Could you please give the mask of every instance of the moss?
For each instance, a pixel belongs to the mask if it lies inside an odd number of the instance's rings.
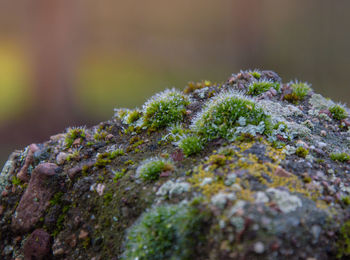
[[[67,131],[65,139],[65,144],[66,148],[70,148],[73,144],[74,141],[78,138],[85,139],[86,135],[85,130],[86,132],[85,128],[81,127],[72,127],[74,128],[69,128]]]
[[[74,150],[72,153],[67,156],[66,161],[71,162],[69,161],[76,160],[80,157],[80,155],[79,150]]]
[[[280,91],[280,84],[276,82],[261,80],[263,81],[258,81],[251,83],[248,87],[247,95],[257,96],[267,91],[272,88],[273,88],[277,91]]]
[[[342,197],[341,200],[342,202],[345,206],[349,206],[350,204],[350,197],[348,196],[344,197]]]
[[[20,186],[22,183],[22,181],[18,178],[15,176],[14,176],[11,181],[12,181],[12,184],[16,186]]]
[[[206,80],[199,82],[189,82],[184,90],[185,95],[186,94],[189,94],[193,92],[198,89],[200,89],[211,86],[213,84],[210,81]]]
[[[99,141],[105,141],[106,138],[108,134],[106,131],[99,131],[95,133],[94,136],[94,140]]]
[[[182,150],[185,155],[188,156],[199,153],[203,148],[202,140],[197,136],[195,135],[189,135],[191,136],[186,136],[180,139],[180,140],[178,143],[178,145]]]
[[[346,256],[350,256],[350,220],[349,220],[345,222],[340,229],[337,244],[337,258],[341,258]]]
[[[311,89],[309,85],[310,84],[308,84],[304,82],[291,82],[290,85],[292,91],[291,93],[284,96],[284,99],[292,103],[296,104],[300,101],[304,100],[305,96],[308,94]]]
[[[156,180],[158,179],[161,172],[166,171],[172,171],[174,168],[173,164],[169,161],[163,159],[157,158],[153,158],[143,161],[137,169],[137,175],[140,177],[144,180]]]
[[[237,127],[247,127],[247,132],[250,125],[259,128],[263,128],[258,131],[267,132],[270,124],[269,120],[269,116],[265,114],[263,109],[258,106],[254,101],[235,92],[224,92],[213,98],[207,102],[203,110],[194,119],[191,126],[194,132],[195,132],[206,140],[211,140],[220,137],[231,139],[235,137]]]
[[[259,80],[261,77],[261,72],[257,70],[255,70],[248,73],[253,76],[255,79]]]
[[[115,175],[113,179],[114,182],[118,182],[118,180],[122,178],[124,175],[126,171],[126,169],[124,169],[121,171],[115,172]]]
[[[159,206],[142,215],[139,221],[128,231],[127,235],[126,250],[124,254],[124,259],[140,259],[138,260],[149,259],[159,260],[168,259],[189,259],[195,256],[195,249],[202,241],[203,226],[204,222],[203,213],[194,207],[185,205],[167,205],[165,206]]]
[[[306,158],[306,157],[309,153],[309,151],[303,147],[299,147],[295,150],[297,151],[295,152],[297,156],[304,158]]]
[[[125,153],[123,149],[120,148],[116,149],[117,150],[111,152],[110,154],[110,158],[113,159],[117,157],[117,156],[121,156],[125,155]]]
[[[111,154],[106,152],[107,153],[98,154],[97,159],[95,163],[95,166],[101,168],[102,168],[111,163]]]
[[[344,153],[334,153],[330,154],[330,157],[333,161],[344,162],[350,161],[350,155],[346,153],[342,152]]]
[[[186,112],[186,107],[189,103],[186,97],[183,96],[180,92],[173,90],[167,90],[163,92],[158,94],[157,94],[144,104],[143,109],[143,118],[142,116],[144,126],[148,127],[152,129],[157,129],[165,127],[182,120]]]
[[[126,160],[128,161],[124,162],[125,167],[126,166],[132,165],[135,163],[131,160]]]
[[[56,237],[58,234],[63,228],[64,223],[67,213],[70,208],[70,205],[65,205],[62,209],[61,213],[58,217],[56,223],[56,227],[52,234],[53,237]]]
[[[58,205],[61,203],[62,195],[63,197],[63,192],[58,192],[52,197],[53,198],[49,201],[51,206]]]
[[[126,122],[127,124],[131,124],[135,122],[139,119],[141,118],[142,114],[141,112],[137,110],[132,110],[134,111],[130,111],[127,116],[126,118]]]
[[[333,118],[337,120],[342,120],[348,117],[348,115],[346,111],[342,106],[338,105],[335,105],[331,107],[330,106],[329,110],[331,113]]]
[[[108,206],[112,200],[113,198],[113,193],[111,192],[107,192],[109,193],[105,193],[103,196],[103,202],[105,206]]]

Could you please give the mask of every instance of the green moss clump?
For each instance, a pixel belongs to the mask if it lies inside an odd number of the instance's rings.
[[[132,110],[134,111],[130,111],[127,116],[126,118],[126,122],[127,124],[131,124],[135,122],[139,119],[141,118],[142,114],[141,112],[137,110]]]
[[[78,138],[85,139],[86,135],[85,130],[85,128],[79,127],[72,127],[74,128],[69,128],[67,131],[65,139],[65,144],[66,148],[70,148],[73,144],[74,141]]]
[[[15,176],[14,176],[11,181],[12,181],[12,184],[16,186],[20,186],[22,182],[20,179]]]
[[[249,85],[247,93],[248,95],[257,96],[267,91],[272,88],[273,88],[277,91],[281,90],[280,89],[280,84],[277,82],[275,82],[263,80],[262,81],[258,81],[254,82]]]
[[[342,106],[338,105],[335,105],[331,107],[330,106],[329,110],[331,113],[333,118],[337,120],[342,120],[348,117],[348,115],[346,111]]]
[[[151,259],[155,260],[172,259],[189,259],[195,255],[195,249],[202,240],[203,226],[203,214],[197,209],[191,206],[183,205],[168,205],[155,207],[141,216],[140,221],[130,228],[127,234],[126,250],[124,254],[124,259],[137,259],[142,260]]]
[[[194,135],[189,135],[191,136],[186,136],[180,139],[179,143],[178,141],[178,146],[182,149],[183,153],[187,156],[198,153],[201,151],[202,151],[203,147],[202,141],[199,137]]]
[[[186,107],[189,103],[186,97],[179,92],[175,90],[167,90],[154,96],[144,104],[143,109],[143,118],[142,116],[144,126],[146,126],[152,129],[157,129],[172,125],[174,123],[178,122],[182,120],[186,112]]]
[[[348,196],[344,196],[346,197],[342,197],[341,200],[344,204],[345,206],[349,206],[350,204],[350,197]]]
[[[164,159],[156,158],[152,158],[146,160],[141,163],[136,172],[138,177],[142,178],[144,180],[156,180],[158,179],[161,172],[167,171],[171,171],[175,168],[171,162]]]
[[[303,147],[299,147],[295,150],[297,151],[295,152],[297,156],[304,158],[306,158],[306,157],[309,153],[309,151]]]
[[[350,256],[350,221],[346,221],[342,226],[340,229],[339,235],[337,243],[337,250],[338,248],[337,258],[341,258],[345,256]]]
[[[261,72],[257,70],[255,70],[248,73],[254,77],[254,78],[259,80],[261,77]]]
[[[305,96],[308,94],[311,89],[309,85],[307,83],[303,82],[293,82],[289,84],[293,92],[284,96],[284,99],[292,103],[296,104],[300,101],[304,100]]]
[[[121,156],[125,155],[125,153],[123,149],[120,148],[116,149],[117,150],[111,152],[110,154],[110,158],[113,159],[117,157],[117,156]]]
[[[330,156],[330,158],[334,161],[345,162],[350,161],[350,155],[346,153],[332,153]]]
[[[270,118],[258,104],[252,100],[236,92],[224,92],[216,96],[207,102],[204,108],[194,119],[191,126],[192,130],[205,140],[210,140],[221,137],[223,138],[230,139],[235,138],[237,127],[246,127],[248,133],[251,126],[258,128],[261,133],[265,133],[269,130],[270,122]]]

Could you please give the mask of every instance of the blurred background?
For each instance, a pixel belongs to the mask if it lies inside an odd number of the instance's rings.
[[[268,69],[276,71],[285,82],[296,78],[310,82],[316,91],[335,100],[345,103],[350,101],[349,79],[350,61],[350,0],[307,0],[180,0],[172,1],[156,0],[140,1],[98,0],[0,0],[0,166],[12,150],[22,148],[30,143],[47,141],[51,135],[61,132],[68,126],[81,125],[89,126],[110,118],[115,107],[140,107],[150,95],[165,88],[174,86],[181,89],[190,81],[209,80],[220,83],[241,69]]]

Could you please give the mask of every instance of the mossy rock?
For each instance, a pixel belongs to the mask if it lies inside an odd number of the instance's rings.
[[[0,174],[0,259],[7,259],[135,259],[350,259],[350,253],[350,185],[350,121],[348,108],[313,92],[310,84],[296,81],[283,84],[279,76],[271,71],[251,70],[233,74],[227,81],[220,83],[205,81],[189,84],[183,92],[172,89],[156,94],[139,109],[117,109],[113,119],[90,128],[68,128],[66,132],[52,137],[45,143],[35,145],[39,149],[34,152],[28,147],[11,155]],[[29,230],[21,230],[21,222],[14,228],[13,219],[17,217],[18,206],[26,193],[35,192],[31,177],[37,164],[57,163],[56,174],[44,181],[41,188],[49,190],[51,195],[44,204],[45,209]],[[35,229],[37,234],[50,234],[51,240],[31,240]],[[29,182],[16,174],[25,171]],[[27,216],[30,220],[36,212],[27,212]]]

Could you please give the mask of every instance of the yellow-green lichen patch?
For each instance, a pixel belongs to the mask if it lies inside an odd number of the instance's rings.
[[[266,160],[263,160],[249,150],[254,143],[243,143],[224,148],[220,151],[211,155],[206,161],[198,166],[195,172],[189,180],[193,187],[199,190],[209,199],[215,194],[219,192],[236,192],[236,197],[243,200],[254,201],[253,195],[257,190],[251,188],[251,177],[267,189],[272,188],[285,187],[292,193],[297,193],[314,200],[318,200],[320,194],[318,190],[312,187],[306,188],[304,181],[293,174],[281,175],[278,172],[280,162],[286,157],[282,149],[274,148],[264,140],[258,144],[264,144],[265,148],[265,154]],[[233,183],[227,184],[229,175],[236,175]]]

